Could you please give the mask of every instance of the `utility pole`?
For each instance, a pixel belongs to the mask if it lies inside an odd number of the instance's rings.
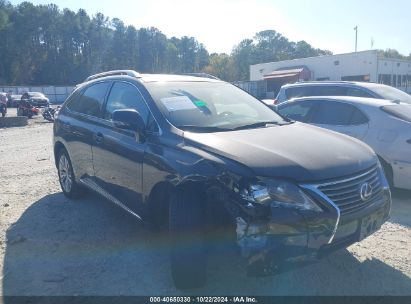
[[[357,25],[354,29],[356,33],[355,36],[355,52],[357,52],[358,40],[358,27]]]

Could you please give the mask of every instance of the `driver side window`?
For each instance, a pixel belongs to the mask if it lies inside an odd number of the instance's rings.
[[[120,82],[116,82],[113,86],[111,90],[110,94],[108,98],[106,108],[104,114],[104,119],[111,120],[114,111],[124,109],[132,109],[137,110],[144,121],[149,130],[154,132],[158,131],[158,128],[152,117],[150,112],[142,96],[138,90],[132,85],[127,83]]]

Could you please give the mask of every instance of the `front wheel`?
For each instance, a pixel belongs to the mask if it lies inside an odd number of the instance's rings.
[[[58,173],[60,185],[63,192],[66,197],[70,198],[78,198],[81,194],[81,188],[75,180],[72,164],[66,150],[62,149],[58,155],[57,163],[58,165]]]
[[[181,289],[187,289],[198,288],[204,286],[206,282],[206,253],[204,241],[205,215],[205,206],[199,196],[193,190],[185,188],[176,190],[172,195],[169,206],[169,228],[171,248],[171,273],[176,288]]]

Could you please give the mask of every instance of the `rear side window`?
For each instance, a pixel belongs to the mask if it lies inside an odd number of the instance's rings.
[[[316,96],[346,96],[347,94],[347,88],[342,86],[318,86],[315,88],[315,92]]]
[[[290,88],[286,90],[286,95],[287,99],[302,97],[319,96],[347,96],[347,88],[342,86],[318,85],[308,85],[306,86],[302,86],[298,87]]]
[[[101,82],[103,83],[98,83],[87,88],[82,95],[78,98],[74,99],[68,103],[67,107],[71,110],[80,113],[96,117],[100,116],[101,111],[107,92],[108,88],[110,87],[111,83],[107,82]]]
[[[285,94],[287,99],[289,99],[301,97],[315,96],[314,89],[316,88],[313,86],[301,86],[299,87],[292,87],[285,90]]]
[[[357,125],[367,123],[368,121],[367,117],[357,108],[349,104],[345,104],[340,102],[328,101],[319,101],[319,105],[315,114],[311,120],[310,123],[329,125]]]
[[[354,107],[353,108],[353,112],[350,125],[357,125],[364,124],[369,122],[369,120],[365,114],[360,110]]]
[[[370,98],[374,98],[374,96],[364,90],[355,88],[347,88],[347,96],[359,97]]]

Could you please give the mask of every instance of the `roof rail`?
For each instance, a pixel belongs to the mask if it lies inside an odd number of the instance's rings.
[[[350,84],[354,84],[357,82],[353,81],[345,81],[335,80],[337,81],[329,80],[312,80],[308,81],[300,81],[294,82],[299,84],[304,83],[320,84],[323,83],[333,83]]]
[[[217,80],[221,80],[217,77],[213,76],[213,75],[201,72],[197,72],[199,73],[184,73],[181,75],[190,76],[196,77],[207,78]]]
[[[85,82],[86,82],[100,78],[111,76],[121,75],[125,75],[136,78],[141,78],[141,75],[137,72],[133,70],[112,70],[114,71],[109,71],[93,75],[86,78]]]

